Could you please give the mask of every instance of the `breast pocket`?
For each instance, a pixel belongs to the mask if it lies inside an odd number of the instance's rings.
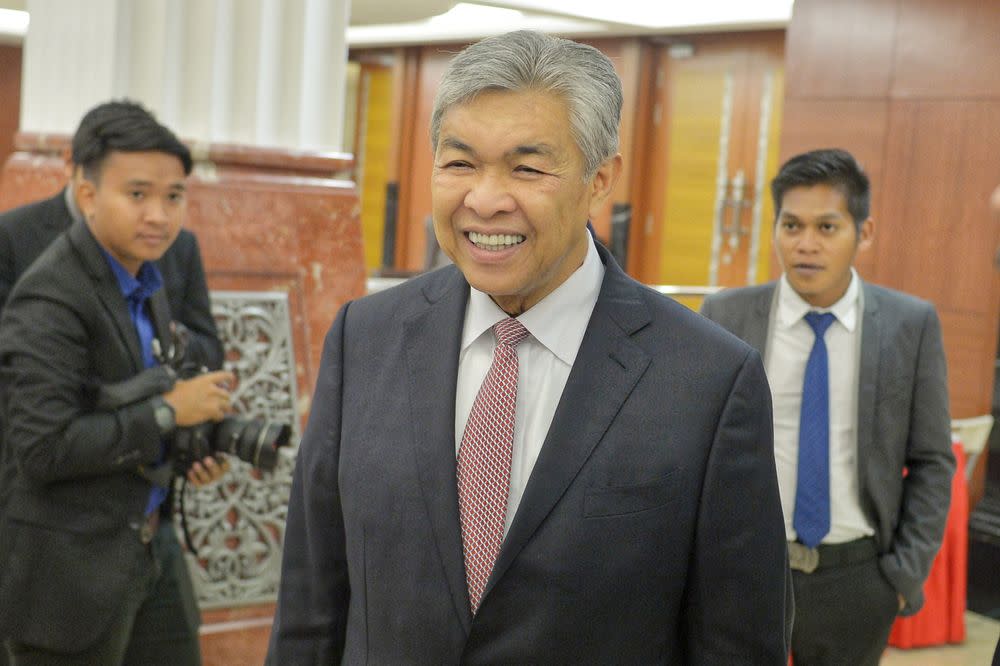
[[[675,471],[650,482],[636,485],[595,487],[587,490],[584,499],[584,517],[603,517],[632,514],[660,507],[672,502],[681,496],[680,475]]]

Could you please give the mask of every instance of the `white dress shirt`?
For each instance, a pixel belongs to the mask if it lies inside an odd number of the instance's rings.
[[[546,436],[586,330],[601,287],[605,270],[594,245],[593,238],[589,238],[588,252],[582,265],[564,282],[542,300],[516,318],[531,334],[517,348],[519,369],[509,493],[504,532],[506,536]],[[495,341],[491,327],[508,316],[484,293],[470,287],[470,298],[465,317],[457,380],[455,434],[457,456],[466,424],[479,389],[491,365]]]
[[[811,311],[832,312],[837,319],[826,332],[825,339],[828,352],[829,383],[831,528],[822,543],[841,543],[874,534],[873,526],[869,524],[861,508],[857,464],[857,411],[859,350],[860,340],[859,305],[860,281],[852,268],[852,279],[844,296],[829,308],[813,308],[797,294],[783,274],[778,286],[777,306],[769,332],[766,366],[773,402],[775,454],[779,486],[788,540],[793,541],[798,538],[792,525],[796,494],[799,426],[805,366],[816,336],[803,316]]]

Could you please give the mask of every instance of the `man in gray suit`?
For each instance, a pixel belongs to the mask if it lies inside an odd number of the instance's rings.
[[[796,614],[791,646],[796,666],[877,664],[897,614],[914,614],[923,604],[922,586],[942,539],[950,498],[950,484],[955,465],[952,455],[945,360],[938,316],[930,303],[862,281],[851,266],[857,251],[870,245],[873,236],[868,179],[850,154],[840,150],[817,150],[789,159],[772,183],[776,220],[774,232],[775,247],[784,272],[776,283],[723,291],[705,300],[702,311],[763,353],[774,404],[775,451],[794,586]]]
[[[622,165],[617,145],[622,89],[609,59],[592,47],[532,32],[517,32],[481,41],[456,56],[440,85],[432,119],[434,224],[438,240],[454,264],[343,307],[327,337],[310,419],[299,453],[289,504],[281,585],[269,657],[270,664],[366,663],[379,664],[786,664],[789,577],[773,455],[769,394],[759,353],[715,325],[629,278],[587,231],[587,221],[611,195]]]

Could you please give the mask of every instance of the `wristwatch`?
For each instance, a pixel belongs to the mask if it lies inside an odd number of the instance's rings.
[[[176,417],[174,408],[164,400],[162,396],[153,396],[151,402],[154,413],[154,418],[162,436],[172,433],[176,426]]]

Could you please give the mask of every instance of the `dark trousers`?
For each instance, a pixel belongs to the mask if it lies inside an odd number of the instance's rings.
[[[150,565],[141,579],[137,580],[121,607],[107,634],[83,652],[71,654],[54,653],[21,643],[8,641],[7,645],[12,666],[157,666],[201,666],[198,632],[200,617],[182,550],[170,523],[165,521],[158,530],[149,547]]]
[[[792,635],[792,653],[795,666],[877,666],[886,647],[891,629],[899,608],[898,595],[896,591],[882,574],[875,558],[860,563],[817,570],[809,574],[792,570],[795,607],[795,614]]]

